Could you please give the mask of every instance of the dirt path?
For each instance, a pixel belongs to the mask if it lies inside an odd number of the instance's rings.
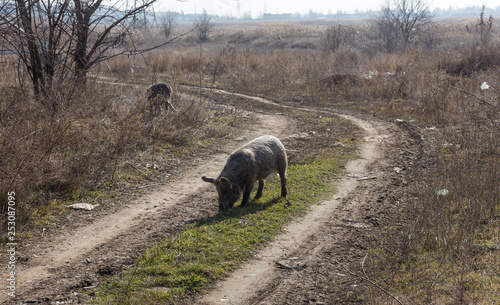
[[[176,234],[185,223],[217,213],[216,195],[212,188],[199,178],[203,175],[216,175],[224,164],[229,153],[250,139],[263,134],[274,134],[282,139],[296,132],[294,122],[290,117],[260,113],[252,112],[255,122],[243,135],[244,141],[235,141],[207,159],[198,159],[180,176],[160,189],[130,202],[116,212],[98,216],[88,212],[88,222],[70,230],[62,230],[20,250],[19,255],[30,259],[18,263],[17,303],[24,301],[36,301],[40,303],[50,300],[78,299],[78,289],[85,288],[91,289],[100,282],[100,277],[118,273],[133,265],[135,259],[143,249],[170,235]],[[325,269],[325,259],[332,261],[343,261],[348,257],[358,259],[360,254],[351,248],[357,244],[358,236],[369,240],[369,229],[376,225],[381,204],[377,207],[374,203],[389,197],[388,186],[394,178],[391,170],[396,163],[398,153],[387,153],[388,147],[401,144],[395,140],[405,136],[403,131],[394,124],[379,121],[371,117],[367,119],[339,114],[361,128],[365,134],[360,149],[360,158],[350,162],[346,167],[344,178],[340,180],[337,193],[332,199],[312,207],[307,215],[291,223],[283,234],[225,280],[217,283],[213,290],[195,302],[201,304],[295,304],[301,299],[311,305],[323,297],[310,296],[308,292],[317,288],[318,270]],[[279,105],[261,98],[254,98],[255,102],[280,107],[299,108]],[[0,294],[0,304],[6,301],[6,294]],[[408,144],[405,153],[416,150]],[[232,94],[219,90],[218,94]],[[319,111],[308,109],[299,109],[305,111]]]
[[[391,135],[387,127],[387,123],[367,121],[348,115],[339,115],[344,118],[351,121],[366,133],[359,150],[360,157],[348,163],[345,170],[345,176],[338,184],[338,192],[333,198],[311,208],[307,215],[289,224],[286,228],[284,233],[276,237],[275,241],[267,247],[256,253],[254,258],[248,261],[240,267],[229,277],[217,285],[215,289],[200,298],[196,303],[203,304],[289,304],[275,301],[264,301],[269,294],[276,296],[276,289],[284,280],[280,274],[281,270],[277,267],[298,271],[306,266],[312,260],[318,247],[322,244],[317,242],[321,235],[321,228],[330,223],[341,204],[347,198],[353,196],[357,188],[365,182],[375,178],[380,173],[372,173],[368,172],[370,165],[382,158],[385,143]],[[312,244],[311,240],[316,240]]]
[[[331,199],[311,208],[306,216],[289,224],[284,233],[277,237],[273,243],[255,254],[253,258],[240,267],[226,279],[216,284],[208,293],[197,300],[195,304],[318,304],[362,304],[362,292],[367,282],[359,275],[364,273],[364,262],[367,257],[367,249],[377,247],[377,237],[386,224],[392,223],[393,216],[390,211],[398,211],[402,194],[408,191],[408,185],[413,178],[412,169],[417,166],[425,166],[423,139],[413,126],[403,122],[395,123],[387,122],[368,115],[362,116],[353,116],[336,113],[362,129],[365,133],[359,148],[359,158],[350,162],[346,166],[344,176],[338,184],[338,192]],[[286,106],[301,111],[332,112],[328,110],[315,110]]]

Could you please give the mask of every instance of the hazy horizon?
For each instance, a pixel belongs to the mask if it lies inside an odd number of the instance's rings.
[[[213,15],[242,17],[244,15],[250,15],[254,18],[265,13],[281,14],[279,13],[305,14],[310,11],[326,14],[341,11],[344,13],[353,13],[357,11],[378,11],[387,0],[364,0],[342,1],[333,2],[329,0],[291,1],[279,0],[201,0],[173,1],[159,0],[158,9],[162,11],[169,11],[182,12],[186,14],[200,13],[204,10]],[[494,8],[499,5],[498,0],[484,0],[480,1],[468,0],[435,0],[429,2],[431,9],[439,8],[443,9],[454,8],[461,8],[486,5],[488,7]]]

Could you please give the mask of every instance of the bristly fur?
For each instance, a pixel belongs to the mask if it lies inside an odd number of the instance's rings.
[[[250,195],[256,181],[260,182],[255,199],[261,198],[265,179],[273,172],[278,172],[281,182],[281,197],[287,197],[286,179],[287,163],[286,149],[278,138],[270,135],[266,135],[255,139],[240,148],[231,154],[228,159],[225,166],[217,178],[213,178],[201,177],[204,181],[215,184],[218,193],[219,203],[219,210],[225,210],[233,207],[234,203],[238,200],[243,191],[243,198],[241,204],[242,208],[248,203]]]
[[[175,111],[177,110],[173,106],[170,101],[171,100],[172,88],[168,85],[164,83],[158,83],[149,87],[146,91],[146,98],[149,103],[150,109],[150,114],[155,114],[162,111],[161,110],[162,105],[165,109],[165,111],[168,111],[168,107]]]

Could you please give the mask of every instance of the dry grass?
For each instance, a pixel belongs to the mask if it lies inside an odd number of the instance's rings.
[[[223,137],[237,120],[237,114],[230,111],[220,111],[199,99],[177,93],[172,100],[179,111],[164,113],[154,118],[150,116],[143,94],[145,86],[117,85],[102,83],[92,83],[84,92],[69,100],[60,100],[59,111],[52,115],[29,96],[15,87],[4,87],[0,96],[0,151],[2,158],[0,162],[1,210],[5,212],[7,205],[7,192],[14,191],[18,194],[18,231],[29,232],[29,227],[35,226],[51,213],[45,207],[61,204],[65,201],[104,200],[125,182],[142,180],[141,171],[129,171],[127,164],[144,167],[146,163],[156,164],[168,173],[173,160],[193,155],[193,151],[209,146],[207,140]]]

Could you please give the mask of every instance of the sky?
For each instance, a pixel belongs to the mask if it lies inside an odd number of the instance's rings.
[[[386,0],[180,0],[159,0],[159,10],[169,10],[177,12],[192,13],[201,13],[204,9],[210,14],[222,16],[237,16],[238,7],[237,3],[239,2],[239,8],[240,16],[249,11],[252,17],[257,17],[263,13],[296,13],[305,14],[311,10],[315,12],[327,14],[328,12],[335,13],[340,10],[349,13],[353,13],[356,9],[359,11],[379,10]],[[483,4],[490,7],[500,6],[500,1],[496,0],[429,0],[430,8],[461,8],[469,6],[482,6]]]

